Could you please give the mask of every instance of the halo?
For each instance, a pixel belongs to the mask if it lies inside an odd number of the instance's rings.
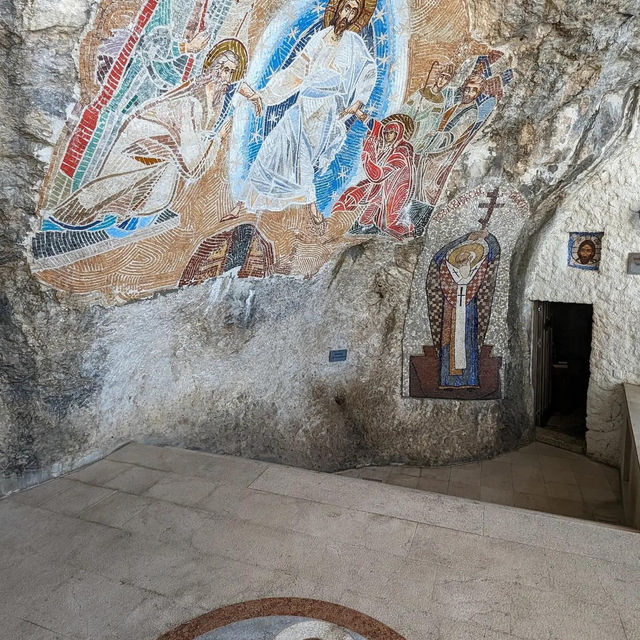
[[[485,253],[485,247],[479,243],[473,242],[463,244],[457,247],[450,252],[447,258],[447,261],[454,265],[457,263],[457,256],[464,251],[465,252],[475,252],[475,257],[471,264],[472,267],[476,266],[484,257]]]
[[[349,30],[358,33],[365,27],[371,18],[377,6],[377,0],[358,0],[363,3],[363,7],[357,19],[348,29]],[[324,15],[324,28],[330,26],[341,0],[328,0]]]
[[[203,72],[209,68],[216,58],[227,51],[231,51],[237,55],[239,63],[237,68],[232,77],[232,82],[237,82],[243,77],[246,71],[248,60],[248,54],[245,45],[240,41],[234,38],[230,38],[222,40],[215,44],[206,55],[203,65]]]
[[[391,122],[399,122],[403,125],[404,129],[404,139],[409,140],[412,136],[415,129],[415,125],[413,119],[408,115],[399,113],[395,113],[385,117],[380,123],[384,126]]]

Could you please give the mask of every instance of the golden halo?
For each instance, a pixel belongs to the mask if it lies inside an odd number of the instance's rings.
[[[396,113],[385,117],[380,123],[384,126],[391,122],[399,122],[403,125],[404,129],[404,139],[409,140],[412,136],[414,132],[415,126],[413,119],[409,116],[405,114]]]
[[[475,257],[470,265],[473,267],[479,263],[484,258],[485,252],[485,247],[479,243],[466,243],[452,250],[447,258],[448,262],[455,266],[457,265],[457,258],[460,253],[470,251],[475,253]]]
[[[239,63],[237,68],[232,77],[232,82],[236,82],[243,78],[246,71],[248,60],[248,54],[245,45],[240,41],[234,38],[224,39],[215,44],[211,50],[207,54],[203,66],[203,71],[206,71],[217,58],[222,54],[228,51],[232,51],[237,55]]]
[[[349,30],[358,33],[367,25],[373,14],[377,5],[377,0],[358,0],[363,3],[363,7],[357,19],[348,29]],[[324,28],[330,26],[341,0],[328,0],[324,15]]]

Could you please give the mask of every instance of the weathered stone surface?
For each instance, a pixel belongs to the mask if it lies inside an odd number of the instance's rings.
[[[518,78],[507,100],[454,171],[442,201],[494,177],[503,176],[529,200],[532,214],[519,238],[523,250],[512,259],[511,303],[508,316],[510,363],[505,372],[505,400],[499,408],[479,406],[467,424],[459,425],[445,403],[401,397],[402,335],[413,275],[423,243],[419,240],[400,247],[376,240],[344,252],[308,281],[275,277],[261,281],[227,278],[115,308],[104,308],[101,299],[53,292],[30,276],[25,239],[37,226],[35,214],[39,188],[53,144],[77,95],[77,44],[96,6],[88,2],[27,4],[16,0],[6,7],[1,41],[0,237],[0,458],[5,490],[33,482],[131,438],[244,455],[327,470],[373,462],[408,461],[434,464],[489,455],[530,438],[532,419],[529,376],[530,299],[594,302],[595,320],[588,425],[588,452],[601,459],[616,463],[622,380],[640,383],[640,347],[637,338],[639,280],[625,274],[626,252],[640,249],[638,218],[638,104],[640,28],[637,3],[620,0],[543,3],[526,0],[469,2],[474,35],[509,52]],[[601,273],[568,272],[561,259],[568,231],[583,225],[606,233]],[[329,349],[349,348],[347,363],[328,364]]]

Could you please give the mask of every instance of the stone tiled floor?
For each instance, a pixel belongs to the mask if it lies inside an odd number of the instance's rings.
[[[491,460],[450,466],[425,468],[406,466],[367,467],[340,472],[342,475],[483,501],[568,516],[617,524],[623,523],[623,517],[618,470],[593,461],[582,455],[540,443],[534,443],[517,451],[503,455]]]
[[[640,638],[640,534],[622,528],[361,480],[236,458],[133,444],[75,473],[0,500],[0,638],[11,640],[152,640],[174,626],[220,606],[269,596],[316,598],[356,609],[389,625],[408,640],[626,640]]]

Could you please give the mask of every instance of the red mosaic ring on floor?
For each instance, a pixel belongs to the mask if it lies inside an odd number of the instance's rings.
[[[251,640],[251,628],[262,634],[256,637],[265,638],[265,625],[270,626],[273,639],[281,638],[301,640],[326,640],[321,636],[313,635],[317,629],[327,629],[328,633],[325,637],[331,640],[340,638],[359,640],[405,640],[402,636],[380,622],[358,611],[335,604],[317,600],[297,598],[269,598],[238,603],[214,610],[179,626],[161,636],[156,640],[217,640],[216,630],[228,630],[224,638],[241,638]],[[238,630],[239,635],[233,634],[233,627],[245,622]],[[312,635],[305,635],[308,629]],[[296,635],[298,631],[303,635]]]

